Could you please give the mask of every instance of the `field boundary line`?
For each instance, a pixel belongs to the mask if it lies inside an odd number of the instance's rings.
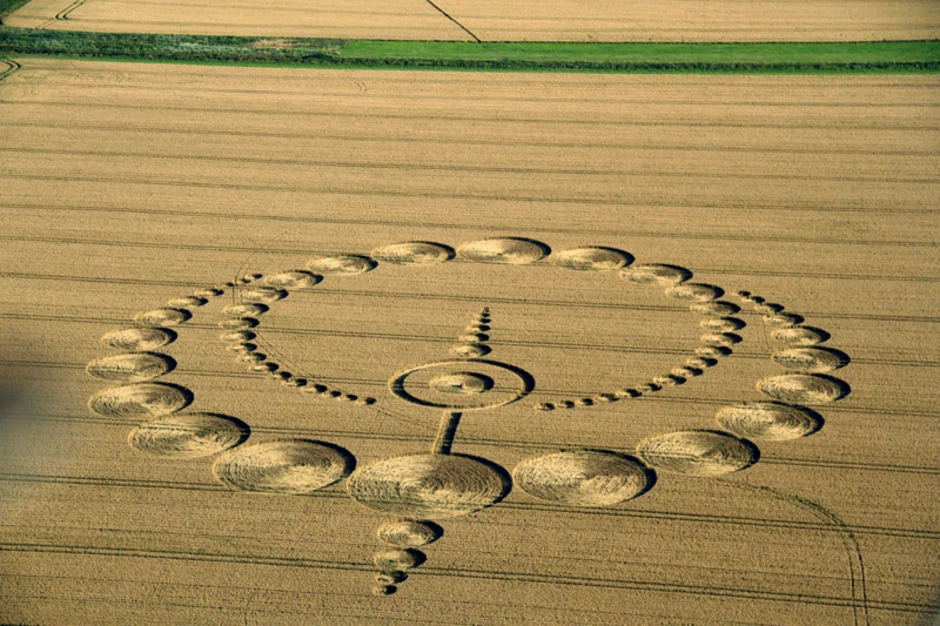
[[[481,39],[478,37],[458,20],[446,12],[439,6],[430,0],[425,0],[427,4],[432,7],[442,15],[455,24],[471,37],[478,43],[482,43]]]

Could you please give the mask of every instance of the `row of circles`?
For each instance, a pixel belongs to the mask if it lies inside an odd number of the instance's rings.
[[[744,322],[724,314],[738,310],[732,303],[717,301],[723,290],[715,286],[688,282],[692,273],[680,267],[665,265],[642,265],[623,269],[622,276],[631,282],[665,285],[667,295],[693,301],[692,311],[709,316],[699,323],[709,332],[701,337],[703,344],[696,349],[696,356],[671,372],[640,385],[581,399],[539,403],[536,408],[546,410],[601,404],[640,395],[684,382],[688,378],[699,375],[719,358],[730,353],[730,347],[741,338],[730,331],[743,327]],[[248,303],[227,307],[221,326],[230,332],[221,335],[239,360],[246,363],[254,371],[268,373],[290,386],[305,386],[308,382],[281,371],[251,342],[255,335],[250,329],[258,324],[257,317],[267,310],[267,305],[284,297],[289,289],[304,289],[317,284],[322,278],[310,272],[292,271],[269,277],[265,286],[242,290],[240,296]],[[520,264],[535,262],[548,254],[548,246],[531,240],[502,239],[467,243],[458,249],[462,256],[476,261]],[[100,377],[135,382],[156,377],[173,368],[172,359],[154,354],[129,354],[99,360],[89,370]],[[420,264],[441,263],[457,254],[448,247],[428,242],[407,242],[373,250],[373,256],[386,262]],[[633,261],[628,253],[608,248],[580,248],[559,253],[554,263],[575,269],[608,270],[621,268]],[[839,367],[840,355],[824,349],[797,348],[774,354],[775,361],[799,365],[813,373]],[[372,270],[377,262],[371,258],[355,254],[313,258],[307,267],[328,274],[353,274]],[[795,326],[774,330],[773,338],[791,345],[811,345],[820,341],[819,330]],[[138,316],[138,322],[152,325],[180,323],[189,317],[186,309],[159,309]],[[360,398],[318,383],[309,385],[306,389],[324,397],[351,400]],[[800,379],[768,382],[763,387],[780,391],[784,383],[820,383]],[[468,344],[457,348],[476,351],[463,357],[475,357],[484,346]],[[177,299],[176,304],[199,306],[199,297]],[[363,398],[360,403],[372,403],[375,399]],[[787,316],[777,316],[775,320],[786,320]],[[153,329],[152,334],[160,335],[161,331]]]
[[[808,434],[818,428],[820,421],[814,413],[802,407],[775,403],[752,404],[728,408],[718,413],[719,424],[737,434],[754,438],[786,439]],[[169,302],[174,307],[145,312],[134,318],[142,327],[112,332],[102,337],[105,343],[113,347],[128,349],[155,348],[172,341],[173,331],[156,325],[175,325],[186,321],[191,314],[180,306],[202,306],[206,296],[220,295],[221,291],[214,289]],[[176,412],[189,402],[184,389],[175,386],[138,385],[108,390],[93,397],[91,407],[98,412],[109,415],[144,412],[153,416]],[[832,401],[844,394],[844,386],[833,379],[804,374],[788,375],[762,379],[758,384],[759,388],[776,399],[809,404]],[[171,370],[174,364],[168,356],[150,352],[137,352],[98,359],[89,364],[87,371],[98,378],[128,382],[146,380]],[[774,361],[790,366],[795,362],[800,367],[818,368],[828,359],[828,367],[841,366],[846,361],[839,352],[814,348],[801,348],[774,355]],[[656,266],[656,270],[643,269],[647,277],[669,275],[673,281],[678,270],[671,266]],[[768,323],[793,322],[795,317],[778,311],[766,311]],[[222,431],[233,430],[203,414],[198,414],[199,428],[206,429],[206,419]],[[294,282],[290,287],[306,287],[319,281],[310,274],[306,284]],[[494,242],[488,241],[486,246],[464,246],[473,249],[493,250]],[[279,288],[288,285],[281,284],[258,288],[255,292]],[[165,436],[181,424],[166,424],[170,428],[161,430]],[[239,315],[246,312],[245,305],[235,305],[242,307],[237,311],[228,311]],[[325,261],[321,258],[310,262],[322,267]],[[334,258],[328,263],[334,267],[343,265]],[[802,330],[796,325],[785,326],[784,330]],[[610,249],[599,249],[609,258]],[[304,277],[291,276],[292,282]],[[481,386],[486,386],[486,380],[479,380]],[[441,385],[439,378],[431,384]],[[526,247],[534,244],[524,240]],[[233,429],[243,433],[243,427]],[[805,332],[798,336],[805,338]]]

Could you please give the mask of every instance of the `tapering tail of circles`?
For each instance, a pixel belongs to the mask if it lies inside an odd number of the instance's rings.
[[[393,549],[385,549],[378,551],[372,559],[379,572],[375,575],[376,585],[373,589],[373,595],[386,596],[397,592],[397,586],[406,580],[408,576],[407,572],[424,563],[427,555],[416,549],[437,541],[443,534],[443,528],[432,522],[424,520],[402,520],[385,524],[379,528],[377,535],[378,539]]]
[[[619,275],[625,281],[632,284],[662,287],[666,296],[690,303],[689,308],[692,313],[704,316],[698,323],[706,332],[701,335],[695,353],[668,371],[617,389],[576,398],[567,398],[537,402],[532,407],[540,411],[564,410],[603,406],[626,399],[637,398],[681,385],[704,374],[708,369],[717,365],[720,359],[732,353],[732,347],[744,340],[735,332],[747,326],[743,320],[731,316],[741,310],[733,303],[716,300],[726,292],[720,287],[703,283],[692,283],[693,272],[683,267],[665,264],[631,265],[634,259],[628,252],[609,248],[582,248],[555,253],[553,264],[575,269],[604,270],[620,269]]]

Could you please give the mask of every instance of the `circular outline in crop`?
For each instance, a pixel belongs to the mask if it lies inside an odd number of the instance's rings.
[[[414,367],[394,377],[389,384],[390,391],[396,396],[408,402],[422,406],[463,411],[489,409],[513,403],[527,396],[535,387],[535,380],[528,372],[509,364],[485,359],[461,360],[437,362]],[[409,377],[430,373],[434,381],[434,372],[430,371],[438,368],[450,371],[443,371],[438,375],[477,374],[496,381],[496,387],[478,395],[454,396],[454,401],[450,403],[437,402],[416,396],[414,391],[410,391],[405,387]],[[518,378],[519,388],[513,392],[505,390],[496,376],[504,377],[508,373]],[[490,373],[474,371],[476,369],[486,369]],[[497,393],[502,395],[492,399]]]

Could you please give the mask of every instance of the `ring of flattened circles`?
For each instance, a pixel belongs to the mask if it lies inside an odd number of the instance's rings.
[[[182,386],[148,381],[175,369],[175,360],[153,351],[177,339],[170,327],[185,323],[192,315],[186,307],[202,307],[208,297],[222,295],[219,289],[208,289],[134,316],[137,327],[106,333],[101,342],[125,353],[96,359],[87,365],[88,374],[103,380],[130,384],[97,392],[88,403],[94,411],[106,416],[163,418],[132,430],[130,444],[146,453],[184,458],[221,454],[213,467],[220,481],[241,489],[279,493],[304,493],[329,486],[350,475],[356,462],[350,453],[330,443],[305,441],[275,441],[234,449],[247,438],[247,426],[234,418],[202,413],[172,415],[192,403],[192,395]],[[725,431],[681,431],[648,438],[636,447],[640,460],[657,469],[699,476],[712,476],[746,468],[758,460],[759,450],[744,437],[786,441],[817,431],[823,422],[816,412],[797,405],[835,402],[849,391],[841,381],[819,373],[844,366],[849,358],[839,351],[817,347],[829,337],[823,330],[801,326],[802,317],[768,310],[764,323],[776,327],[771,336],[789,347],[773,356],[774,363],[797,371],[758,380],[757,389],[777,402],[749,403],[721,409],[715,419]],[[454,517],[495,504],[507,494],[512,482],[501,468],[484,460],[458,455],[416,455],[383,460],[353,473],[346,487],[352,497],[368,507],[413,518]],[[289,289],[314,286],[322,275],[355,275],[373,270],[379,261],[395,265],[435,265],[459,257],[474,262],[523,266],[544,260],[551,250],[542,243],[518,237],[473,241],[457,248],[423,241],[388,245],[372,251],[372,256],[346,255],[317,257],[306,264],[309,271],[282,274],[282,284],[271,284],[245,292],[247,304],[227,308],[227,314],[247,315],[284,297]],[[642,494],[652,486],[655,475],[638,460],[604,451],[574,450],[525,459],[513,471],[516,482],[526,493],[545,500],[584,506],[609,506]],[[561,251],[550,258],[553,265],[580,271],[621,271],[625,281],[662,286],[668,296],[689,302],[691,311],[706,316],[698,362],[736,342],[732,333],[744,324],[727,316],[739,311],[733,304],[716,300],[724,293],[716,286],[688,282],[693,275],[683,268],[666,265],[629,266],[634,258],[623,251],[598,246]],[[477,359],[420,366],[399,376],[391,385],[394,394],[419,405],[458,410],[493,407],[516,401],[532,390],[535,382],[523,371],[505,364]],[[514,374],[522,382],[500,397],[477,403],[476,396],[494,388],[494,377],[468,367],[471,363]],[[409,376],[440,368],[425,387],[446,401],[427,400],[407,390]],[[688,364],[681,373],[697,369]]]

